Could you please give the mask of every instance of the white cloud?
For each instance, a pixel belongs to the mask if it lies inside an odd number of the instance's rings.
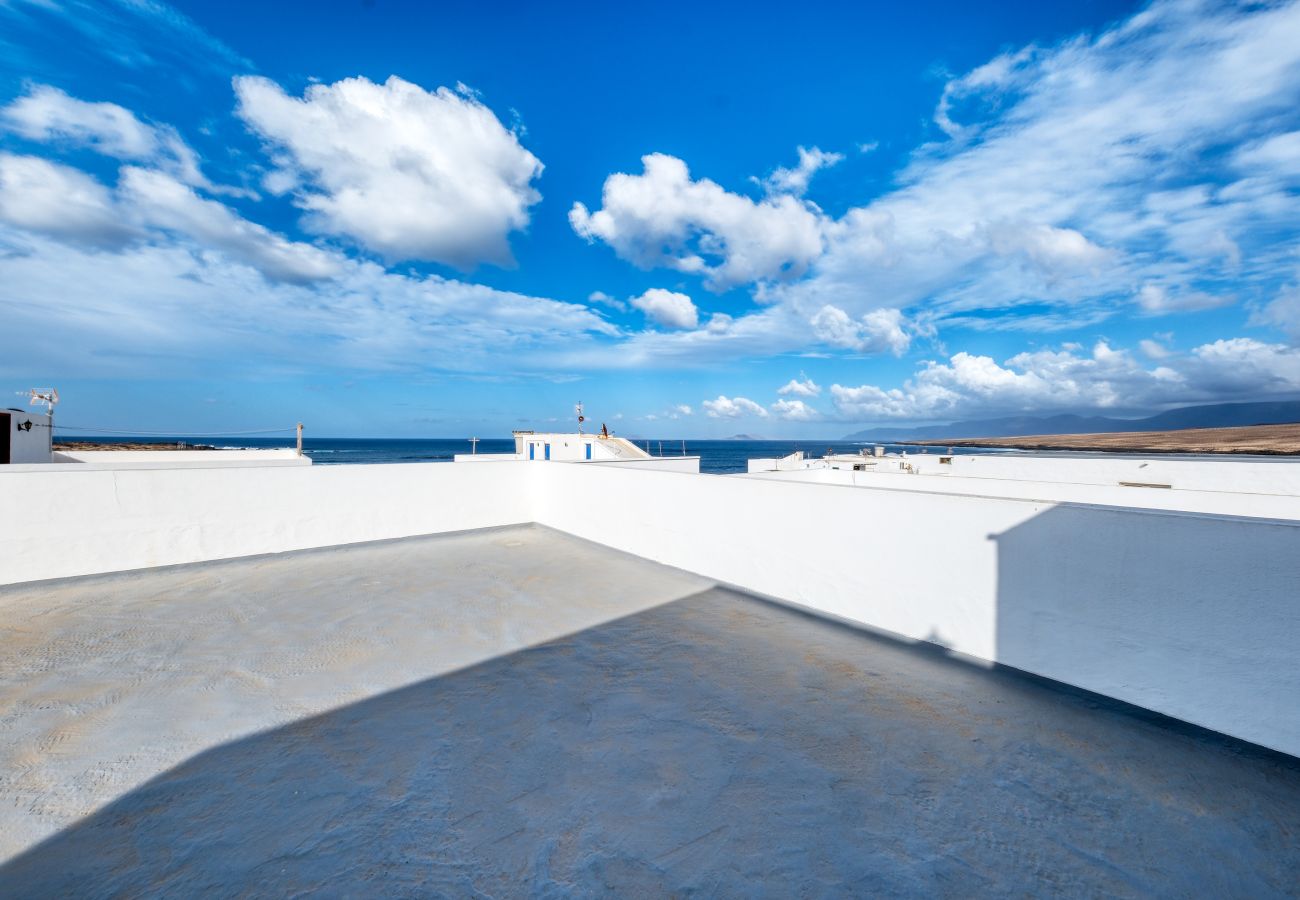
[[[851,318],[845,311],[827,304],[812,317],[811,322],[814,333],[818,339],[830,345],[865,353],[892,352],[896,357],[905,352],[910,345],[910,336],[903,328],[903,315],[899,309],[877,309],[869,311],[856,320]]]
[[[790,400],[781,399],[774,402],[771,407],[772,412],[778,417],[786,420],[803,422],[816,420],[820,417],[817,411],[808,406],[801,400],[796,399]]]
[[[709,179],[693,180],[683,160],[657,153],[642,157],[643,175],[612,174],[605,181],[601,209],[591,213],[583,203],[575,203],[568,216],[576,233],[590,241],[603,240],[622,258],[642,268],[664,267],[705,277],[705,284],[715,291],[750,282],[798,277],[822,251],[822,216],[816,208],[786,194],[757,201],[727,191]]]
[[[1139,347],[1144,355],[1153,360],[1161,360],[1169,357],[1171,354],[1170,350],[1157,340],[1151,339],[1143,339],[1139,341]]]
[[[226,373],[298,373],[322,370],[481,373],[497,378],[526,373],[559,376],[547,353],[617,336],[617,329],[584,306],[497,290],[457,280],[392,274],[373,263],[343,259],[337,276],[308,283],[269,282],[227,253],[208,251],[180,232],[164,232],[111,253],[0,226],[0,319],[12,346],[4,365],[14,371],[56,368],[68,378],[155,375],[161,370],[176,378],[202,370]]]
[[[78,170],[34,157],[0,153],[0,220],[16,227],[99,248],[120,246],[134,238],[138,232],[123,220],[108,189],[94,179]]]
[[[657,288],[650,288],[642,294],[629,300],[631,306],[641,311],[653,322],[667,327],[686,329],[695,328],[698,324],[698,310],[688,295]]]
[[[749,283],[759,303],[784,315],[737,316],[750,346],[762,345],[772,352],[798,352],[818,341],[850,351],[902,350],[908,334],[937,334],[947,327],[1045,332],[1082,328],[1137,309],[1147,315],[1177,315],[1242,302],[1260,310],[1290,271],[1295,222],[1300,219],[1300,118],[1294,99],[1295,72],[1300,69],[1300,4],[1222,5],[1157,1],[1142,13],[1096,35],[1084,34],[1050,46],[1016,48],[948,82],[934,115],[950,139],[920,146],[894,180],[896,187],[835,219],[787,194],[756,202],[705,179],[693,180],[683,161],[663,155],[646,156],[643,175],[613,174],[606,181],[600,210],[574,205],[570,218],[579,235],[606,242],[622,257],[643,268],[662,267],[701,276],[713,290]],[[668,362],[741,347],[741,341],[714,345],[688,331],[653,345]],[[866,327],[863,318],[879,310],[903,310],[907,325]],[[779,323],[783,330],[759,341],[756,330]],[[1255,321],[1275,327],[1262,313]]]
[[[1242,147],[1235,154],[1234,161],[1240,167],[1254,173],[1261,173],[1267,176],[1278,176],[1300,178],[1300,129],[1275,135]]]
[[[191,188],[163,173],[134,167],[124,167],[121,173],[118,191],[125,207],[147,226],[177,232],[259,270],[271,279],[292,282],[306,282],[333,277],[343,269],[341,259],[314,246],[289,240],[241,217],[223,204],[199,197]]]
[[[87,146],[106,155],[123,160],[146,160],[160,152],[158,135],[153,128],[144,124],[129,110],[116,104],[105,102],[96,103],[79,100],[54,87],[37,85],[0,111],[0,117],[8,128],[26,138],[39,141],[63,140]]]
[[[1243,338],[1217,340],[1196,348],[1188,365],[1189,375],[1208,396],[1215,398],[1241,398],[1254,399],[1272,394],[1287,394],[1300,391],[1300,349]]]
[[[1088,354],[1075,345],[1017,354],[1000,365],[988,356],[958,352],[946,362],[927,361],[901,388],[888,389],[873,385],[830,387],[833,401],[841,417],[855,421],[899,419],[940,420],[1015,413],[1110,409],[1146,409],[1166,405],[1228,399],[1251,399],[1300,391],[1300,351],[1281,345],[1239,338],[1208,343],[1179,358],[1166,352],[1160,365],[1147,369],[1128,352],[1099,341]]]
[[[701,403],[709,418],[727,418],[732,419],[746,416],[767,417],[768,413],[762,406],[749,399],[741,397],[729,398],[724,395],[720,395],[714,400],[706,400]]]
[[[693,410],[691,406],[686,404],[680,404],[673,407],[674,417],[683,416],[690,416],[693,414]]]
[[[710,317],[706,327],[708,332],[714,334],[724,334],[730,330],[735,321],[733,317],[725,313],[715,312]]]
[[[219,252],[240,263],[253,267],[272,280],[302,282],[329,278],[341,272],[342,259],[313,246],[289,240],[243,218],[222,203],[200,197],[192,188],[163,172],[131,166],[122,168],[116,190],[111,192],[84,172],[34,157],[0,154],[0,220],[16,227],[87,247],[111,249],[164,232],[180,235],[196,243],[201,252]]]
[[[1136,297],[1138,304],[1143,311],[1151,315],[1159,315],[1177,312],[1189,312],[1216,308],[1231,304],[1235,300],[1230,296],[1216,296],[1201,291],[1189,290],[1172,291],[1162,284],[1146,283],[1138,292]]]
[[[808,279],[771,288],[765,300],[793,306],[809,316],[829,304],[854,317],[882,306],[925,310],[940,328],[952,321],[969,327],[1035,330],[1069,327],[1125,313],[1146,284],[1167,286],[1161,299],[1148,292],[1144,312],[1181,312],[1271,295],[1294,240],[1294,223],[1300,215],[1300,141],[1293,85],[1300,62],[1300,4],[1223,5],[1158,1],[1143,13],[1095,36],[1083,35],[1050,47],[1018,48],[948,82],[935,119],[953,139],[921,147],[896,177],[899,187],[823,226],[827,251],[811,263]]]
[[[1264,306],[1252,314],[1250,324],[1274,326],[1289,336],[1294,343],[1300,344],[1300,285],[1291,284],[1284,287]]]
[[[30,140],[49,142],[61,141],[90,148],[101,154],[121,160],[146,163],[166,171],[187,184],[216,193],[247,195],[246,191],[212,184],[201,172],[197,155],[170,126],[145,124],[131,111],[115,103],[82,101],[48,85],[35,85],[25,94],[0,110],[0,121],[10,130]]]
[[[787,384],[780,388],[777,393],[782,396],[793,395],[805,397],[815,397],[821,393],[821,388],[801,371],[799,378],[790,380]]]
[[[1013,82],[1015,76],[1023,72],[1036,53],[1036,48],[1032,45],[1016,51],[1004,53],[977,67],[965,75],[948,80],[933,117],[935,123],[950,137],[955,137],[967,130],[967,126],[958,125],[950,116],[955,103],[967,97],[1004,88]]]
[[[629,308],[625,302],[609,295],[602,291],[597,290],[588,295],[588,301],[620,311],[625,311]]]
[[[304,227],[319,233],[346,236],[390,260],[411,259],[432,260],[467,269],[480,262],[511,263],[508,235],[529,225],[529,208],[541,199],[531,182],[541,174],[542,165],[473,93],[440,88],[432,92],[394,76],[381,85],[360,77],[309,86],[302,98],[288,96],[277,84],[263,77],[246,76],[234,79],[239,116],[274,149],[278,169],[268,188],[283,191],[294,185],[295,202],[305,210]]]
[[[813,176],[822,169],[836,165],[844,159],[843,154],[823,151],[816,147],[808,149],[800,145],[797,149],[799,160],[795,168],[776,168],[762,183],[769,194],[788,194],[799,197],[805,193]]]
[[[1091,241],[1076,229],[1055,227],[1043,224],[1027,225],[1022,223],[1017,225],[998,225],[987,228],[992,250],[1000,256],[1021,254],[1045,273],[1056,275],[1065,270],[1094,269],[1109,259],[1111,254]]]

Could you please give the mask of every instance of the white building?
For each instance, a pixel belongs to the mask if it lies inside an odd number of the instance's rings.
[[[52,462],[51,443],[52,438],[51,415],[10,408],[0,412],[0,464],[24,464],[47,463]]]
[[[457,454],[454,458],[455,462],[490,462],[513,461],[621,464],[627,467],[698,473],[700,457],[683,455],[673,456],[654,456],[628,439],[608,434],[562,433],[523,431],[514,431],[515,452],[502,454]]]
[[[1163,508],[1176,508],[1177,502],[1159,491],[1206,492],[1217,498],[1235,497],[1239,502],[1266,496],[1300,497],[1300,466],[1292,458],[1096,453],[884,453],[881,448],[866,448],[859,454],[829,454],[812,458],[800,451],[781,458],[749,459],[746,477],[863,487],[892,486],[918,490],[988,495],[1061,493],[1080,500],[1089,487],[1140,489],[1155,489],[1132,494],[1132,502],[1139,506],[1154,502]]]

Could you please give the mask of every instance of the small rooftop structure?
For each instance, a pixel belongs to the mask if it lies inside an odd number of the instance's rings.
[[[562,432],[537,432],[530,430],[517,430],[512,433],[515,441],[515,453],[495,454],[456,454],[453,461],[460,463],[478,463],[508,461],[627,464],[635,468],[651,468],[672,471],[699,473],[699,456],[687,456],[684,451],[681,455],[653,455],[626,438],[607,433]]]
[[[52,462],[52,415],[11,407],[0,411],[0,465],[42,464]]]

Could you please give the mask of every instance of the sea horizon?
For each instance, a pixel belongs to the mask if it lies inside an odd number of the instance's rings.
[[[881,446],[888,452],[923,453],[938,446],[885,442],[803,439],[741,439],[641,438],[627,438],[653,456],[700,456],[700,472],[715,474],[745,472],[748,459],[781,457],[800,450],[817,457],[827,452],[858,453],[865,447]],[[304,454],[318,465],[440,462],[452,462],[456,455],[475,452],[470,438],[415,438],[303,437]],[[222,449],[264,449],[294,446],[294,438],[208,435],[68,435],[59,435],[56,441],[91,441],[108,444],[137,443],[207,445]],[[478,438],[477,453],[514,453],[514,438]],[[953,452],[963,454],[986,452],[978,448],[955,448]]]

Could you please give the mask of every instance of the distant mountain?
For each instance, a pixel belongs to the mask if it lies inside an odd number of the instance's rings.
[[[747,434],[737,434],[723,440],[748,441],[761,441],[766,439],[764,437]]]
[[[1043,417],[1021,416],[955,422],[947,425],[906,428],[902,427],[873,428],[848,435],[843,440],[858,441],[939,441],[961,438],[1152,431],[1291,423],[1300,422],[1300,401],[1278,401],[1274,402],[1234,403],[1181,407],[1141,419],[1125,419],[1067,414]]]

